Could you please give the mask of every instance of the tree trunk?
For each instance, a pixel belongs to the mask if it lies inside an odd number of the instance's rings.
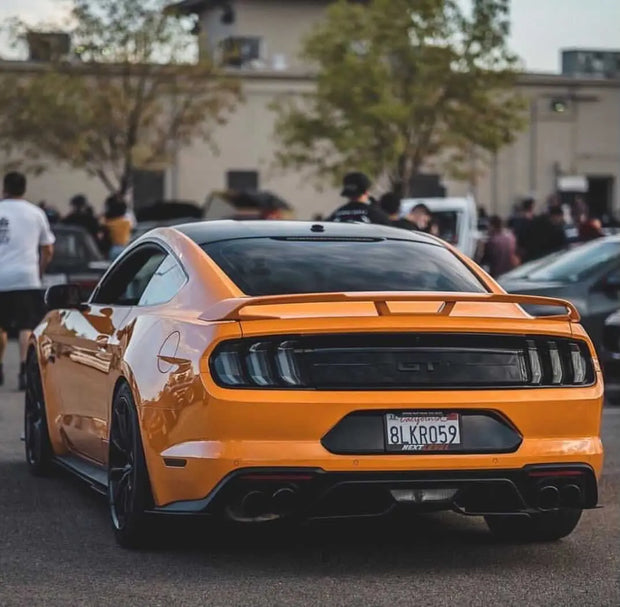
[[[412,160],[407,154],[404,154],[399,157],[396,181],[393,184],[396,192],[403,198],[409,198],[412,194],[412,178],[415,173]]]

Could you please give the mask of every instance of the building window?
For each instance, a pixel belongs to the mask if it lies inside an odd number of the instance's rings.
[[[244,67],[252,65],[255,62],[261,61],[262,57],[262,38],[257,36],[248,36],[242,37],[236,36],[232,36],[221,40],[220,46],[221,65],[229,67]]]
[[[258,171],[238,170],[232,170],[227,172],[227,189],[237,191],[257,191],[259,188],[259,176]]]

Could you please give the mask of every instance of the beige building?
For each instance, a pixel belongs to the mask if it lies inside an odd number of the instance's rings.
[[[322,17],[330,0],[186,0],[178,5],[187,12],[197,14],[197,34],[201,52],[216,55],[241,77],[246,101],[217,133],[218,155],[214,156],[206,145],[198,144],[180,151],[174,165],[161,175],[141,175],[136,190],[136,205],[157,197],[204,202],[210,192],[231,187],[256,187],[273,191],[290,202],[299,218],[306,219],[317,213],[326,214],[340,202],[337,189],[327,183],[321,192],[305,175],[282,171],[274,167],[274,115],[268,106],[280,95],[295,95],[313,90],[313,77],[297,56],[301,40]],[[560,176],[581,176],[589,188],[590,203],[600,213],[620,209],[620,79],[596,76],[524,74],[519,80],[518,91],[530,100],[529,127],[521,133],[514,144],[503,149],[486,163],[481,158],[471,158],[479,176],[469,183],[442,180],[448,195],[473,194],[480,205],[492,212],[507,215],[516,199],[532,194],[542,201],[555,191]],[[98,182],[81,173],[60,168],[31,179],[30,198],[36,201],[44,199],[64,211],[71,195],[83,191],[97,206],[107,194]],[[427,168],[430,173],[441,173],[431,162]]]

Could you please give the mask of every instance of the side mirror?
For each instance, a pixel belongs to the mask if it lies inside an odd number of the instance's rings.
[[[54,285],[47,289],[45,296],[45,303],[48,310],[67,309],[82,309],[83,306],[80,286],[72,284]]]

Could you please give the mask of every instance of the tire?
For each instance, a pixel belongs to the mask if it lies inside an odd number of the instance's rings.
[[[129,388],[125,383],[117,392],[113,401],[110,431],[108,479],[108,503],[111,520],[116,540],[121,547],[133,549],[144,547],[149,544],[150,518],[146,512],[153,504],[141,437],[135,405]]]
[[[560,509],[555,511],[543,512],[531,515],[493,515],[485,516],[485,520],[492,534],[498,539],[512,541],[541,542],[556,541],[569,535],[576,527],[581,517],[582,509]]]
[[[35,352],[31,351],[28,356],[26,368],[26,387],[24,413],[24,433],[26,461],[30,472],[35,476],[43,477],[49,475],[52,469],[53,461],[53,451],[49,435],[45,403],[39,366]]]

